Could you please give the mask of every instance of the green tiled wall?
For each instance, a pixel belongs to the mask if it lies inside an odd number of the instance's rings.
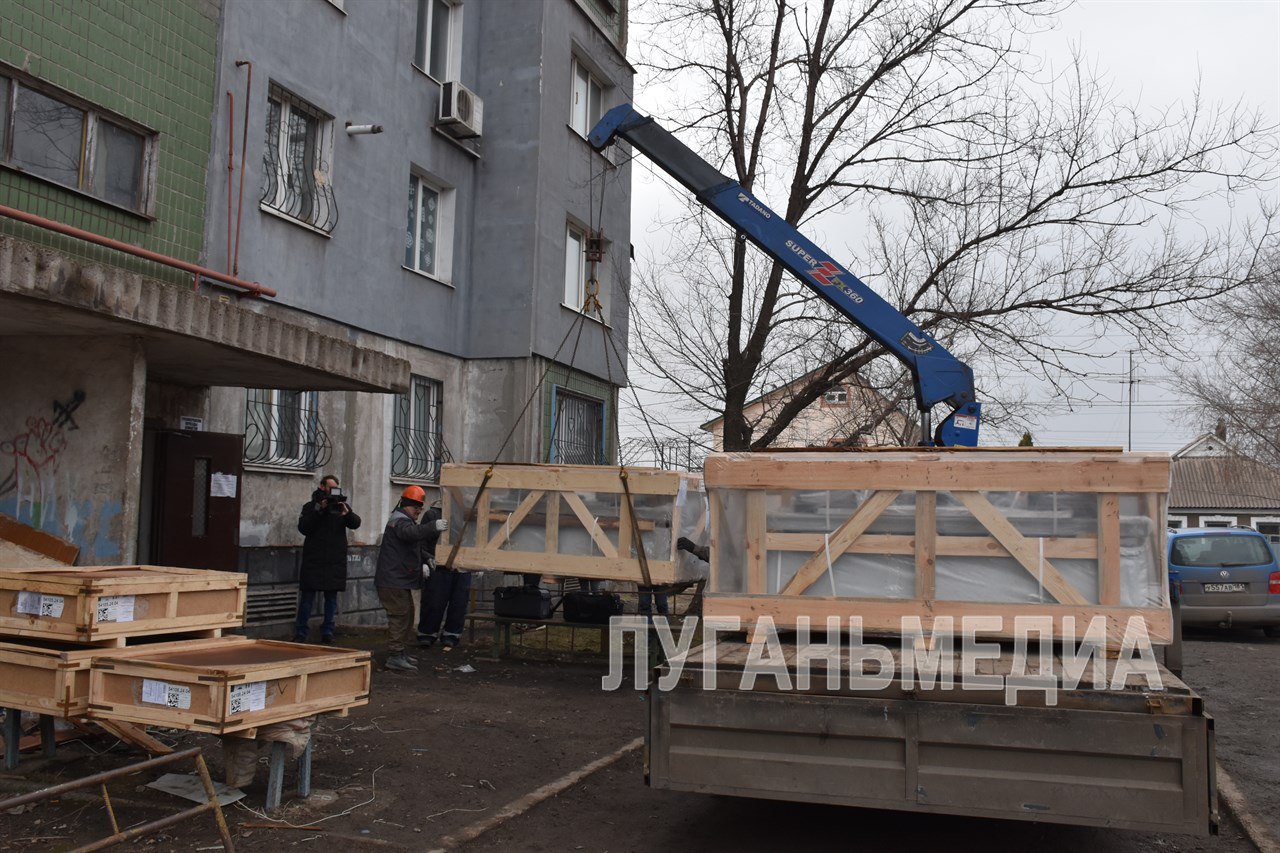
[[[206,170],[211,141],[220,0],[3,0],[4,11],[0,25],[0,61],[157,132],[153,221],[132,215],[73,191],[0,167],[0,203],[190,262],[200,261],[206,191]],[[168,275],[146,262],[127,260],[128,256],[1,218],[0,230],[93,260],[112,263],[166,278],[183,278],[186,274]]]

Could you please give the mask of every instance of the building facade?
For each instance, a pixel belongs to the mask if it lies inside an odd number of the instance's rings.
[[[0,203],[159,252],[271,291],[245,298],[241,288],[0,217],[9,265],[0,270],[4,296],[27,311],[22,320],[0,319],[0,344],[9,354],[0,387],[11,402],[0,415],[8,448],[60,429],[56,476],[39,482],[23,455],[0,512],[80,546],[80,562],[164,562],[224,567],[229,543],[232,566],[250,573],[251,622],[287,621],[297,595],[298,511],[324,473],[337,474],[364,524],[352,533],[351,584],[342,609],[346,622],[375,622],[382,617],[368,579],[384,521],[406,484],[433,488],[447,460],[601,462],[614,458],[616,389],[625,382],[630,198],[626,159],[592,152],[584,137],[600,113],[630,98],[633,73],[625,58],[627,4],[621,0],[173,0],[160,5],[98,0],[22,0],[16,26],[0,34],[0,75],[8,79],[8,113],[32,112],[30,89],[80,111],[83,140],[77,168],[68,143],[54,163],[34,163],[17,132],[0,157]],[[64,135],[57,114],[27,124]],[[39,291],[44,279],[63,284],[52,296]]]

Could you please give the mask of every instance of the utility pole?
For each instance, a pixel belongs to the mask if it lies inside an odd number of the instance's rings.
[[[1127,384],[1128,388],[1128,451],[1132,452],[1132,427],[1133,405],[1136,387],[1140,379],[1135,378],[1134,371],[1134,349],[1129,350],[1129,367]]]

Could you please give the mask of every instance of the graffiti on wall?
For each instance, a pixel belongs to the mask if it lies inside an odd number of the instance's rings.
[[[73,415],[86,399],[85,391],[76,390],[65,402],[55,399],[52,404],[52,418],[33,414],[25,420],[25,430],[0,443],[0,499],[14,498],[15,516],[37,528],[42,527],[43,518],[54,497],[54,479],[60,454],[69,446],[67,433],[80,429]],[[24,502],[28,508],[29,519],[22,518]]]

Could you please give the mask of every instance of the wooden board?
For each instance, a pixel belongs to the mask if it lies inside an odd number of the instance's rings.
[[[341,712],[368,702],[371,675],[370,652],[237,637],[211,641],[207,646],[173,650],[142,648],[116,650],[95,658],[91,664],[89,717],[184,729],[222,735],[322,713]]]
[[[81,566],[57,568],[41,567],[0,569],[0,635],[93,643],[118,638],[177,633],[237,627],[243,624],[247,591],[247,576],[241,573],[154,566]]]
[[[90,667],[95,658],[119,652],[114,648],[85,648],[47,641],[21,641],[0,642],[0,707],[66,718],[84,717],[88,712],[89,700]],[[203,639],[151,644],[145,647],[151,651],[201,648],[213,643],[225,643],[228,639]]]
[[[713,508],[712,580],[703,601],[705,618],[738,618],[748,632],[764,616],[786,631],[804,620],[822,626],[828,617],[860,617],[866,633],[899,633],[902,617],[918,618],[928,632],[938,617],[952,617],[957,633],[965,616],[1001,617],[1003,628],[978,630],[977,635],[1012,639],[1017,616],[1049,617],[1056,637],[1071,616],[1081,632],[1095,615],[1105,620],[1108,646],[1118,645],[1131,616],[1143,619],[1152,642],[1171,642],[1172,622],[1167,600],[1163,506],[1169,480],[1169,456],[1098,449],[894,449],[873,452],[714,454],[705,463],[706,484]],[[993,590],[986,578],[957,596],[956,581],[976,559],[1008,581]],[[862,594],[882,568],[902,589]],[[1145,557],[1130,560],[1127,604],[1121,544]],[[845,578],[840,590],[858,589],[859,595],[816,595],[814,590],[837,590],[837,578]],[[940,565],[947,569],[950,593],[939,601]],[[1010,591],[1019,583],[1033,586],[1029,601]],[[1060,509],[1059,498],[1075,512],[1085,505],[1087,520]],[[1122,533],[1121,505],[1127,495],[1130,516]],[[858,555],[859,561],[835,565],[846,555]]]
[[[680,558],[675,543],[681,535],[705,542],[705,511],[685,530],[680,525],[689,501],[703,501],[699,475],[643,468],[625,469],[612,466],[534,465],[505,464],[492,466],[472,463],[443,465],[441,476],[445,516],[450,530],[441,538],[436,557],[443,563],[452,556],[452,568],[475,571],[486,570],[658,584],[697,580],[705,576],[705,564]],[[628,491],[638,512],[634,521],[626,508]],[[643,562],[636,544],[637,530],[645,549]]]

